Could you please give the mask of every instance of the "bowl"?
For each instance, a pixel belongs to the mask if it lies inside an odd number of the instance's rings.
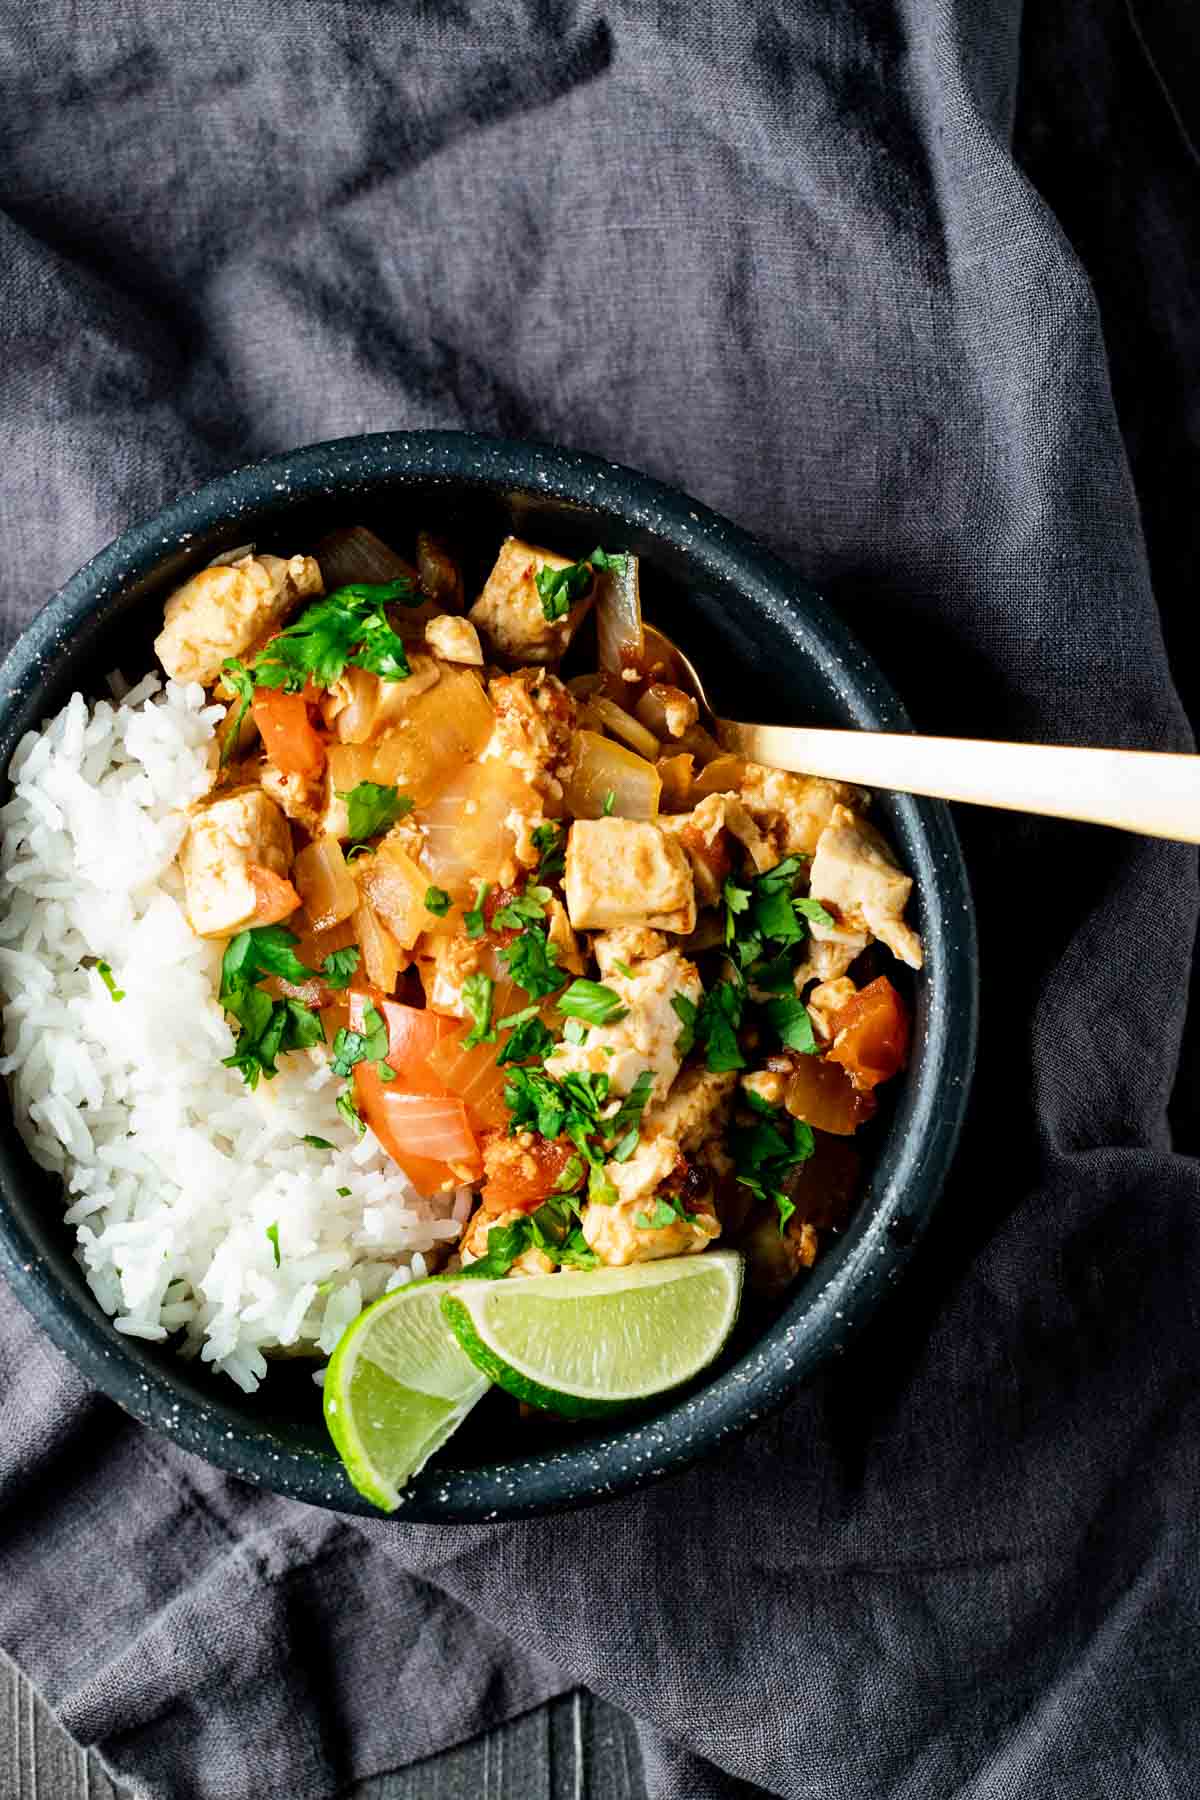
[[[644,610],[691,654],[724,711],[753,720],[908,730],[899,699],[833,613],[791,570],[727,521],[676,490],[620,465],[562,449],[451,432],[420,431],[345,438],[263,461],[213,481],[127,531],[70,580],[32,623],[6,661],[0,686],[0,769],[21,737],[61,707],[74,689],[99,697],[106,673],[118,666],[133,679],[149,667],[165,594],[219,553],[244,543],[291,554],[337,524],[364,523],[397,542],[422,522],[463,544],[470,576],[482,578],[501,536],[510,532],[578,557],[597,546],[635,551],[642,560]],[[957,837],[945,805],[882,793],[875,811],[916,883],[912,919],[925,938],[927,965],[915,985],[914,1055],[876,1137],[867,1185],[849,1222],[775,1317],[749,1339],[745,1332],[703,1377],[634,1418],[591,1431],[534,1427],[522,1454],[514,1454],[511,1414],[480,1407],[461,1433],[407,1489],[398,1520],[471,1521],[527,1515],[617,1494],[689,1463],[765,1416],[858,1332],[902,1271],[938,1199],[963,1118],[973,1063],[977,997],[973,907]],[[234,1475],[319,1505],[362,1514],[374,1511],[353,1489],[327,1439],[309,1372],[283,1363],[252,1398],[197,1364],[116,1332],[91,1295],[74,1260],[56,1182],[33,1164],[16,1132],[6,1090],[0,1110],[0,1265],[17,1296],[85,1375],[135,1417]]]

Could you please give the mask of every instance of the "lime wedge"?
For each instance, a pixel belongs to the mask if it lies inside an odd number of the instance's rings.
[[[465,1281],[443,1289],[440,1306],[464,1351],[485,1375],[522,1401],[568,1416],[599,1416],[683,1383],[716,1358],[736,1320],[742,1282],[742,1258],[734,1252],[719,1251],[616,1268],[499,1280]]]
[[[330,1360],[323,1389],[325,1418],[331,1437],[357,1490],[376,1505],[391,1512],[399,1505],[401,1488],[447,1440],[489,1386],[489,1381],[460,1349],[438,1309],[445,1279],[434,1278],[402,1286],[365,1309],[343,1334]]]

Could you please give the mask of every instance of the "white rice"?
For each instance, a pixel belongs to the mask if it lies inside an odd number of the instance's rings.
[[[223,946],[195,938],[187,925],[175,857],[186,828],[186,807],[209,786],[214,729],[225,709],[205,704],[203,689],[150,677],[112,704],[87,705],[78,693],[43,731],[26,735],[11,762],[14,796],[0,812],[0,992],[5,998],[1,1072],[10,1082],[19,1130],[37,1164],[63,1176],[67,1221],[77,1229],[77,1256],[96,1298],[122,1333],[156,1342],[172,1338],[251,1392],[265,1374],[267,1349],[298,1346],[326,1356],[362,1305],[425,1270],[424,1252],[459,1235],[453,1200],[423,1201],[369,1135],[356,1140],[333,1105],[340,1086],[320,1050],[282,1056],[279,1076],[251,1091],[220,1060],[233,1050],[233,1036],[216,998]],[[105,960],[125,998],[115,1004],[93,962]],[[304,1144],[306,1134],[335,1143],[333,1153]],[[279,1267],[268,1229],[278,1230]]]

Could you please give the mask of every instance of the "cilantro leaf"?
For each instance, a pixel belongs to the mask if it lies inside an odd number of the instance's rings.
[[[640,1072],[628,1094],[622,1101],[618,1110],[608,1123],[607,1128],[610,1134],[615,1136],[630,1128],[638,1126],[653,1089],[654,1077],[651,1070],[645,1069]]]
[[[235,1052],[223,1060],[224,1066],[235,1068],[249,1087],[254,1088],[261,1076],[271,1079],[278,1072],[276,1058],[288,1050],[307,1048],[325,1039],[320,1015],[291,997],[273,1001],[257,984],[267,974],[297,983],[313,979],[315,973],[297,958],[292,947],[299,941],[294,934],[277,925],[242,931],[228,943],[223,958],[219,1001],[225,1011],[238,1022]]]
[[[483,906],[491,884],[485,881],[478,881],[474,908],[464,914],[464,922],[467,935],[473,939],[482,935],[486,928]]]
[[[811,1054],[816,1052],[817,1046],[809,1013],[802,1000],[793,995],[779,997],[766,1003],[763,1010],[768,1024],[788,1049]]]
[[[671,1006],[682,1024],[675,1042],[675,1050],[681,1058],[686,1057],[694,1047],[698,1012],[697,1005],[684,995],[676,994],[671,997]]]
[[[365,1124],[357,1107],[352,1084],[348,1082],[346,1086],[336,1098],[336,1109],[353,1131],[360,1136],[365,1133]]]
[[[346,988],[359,965],[361,953],[358,946],[352,945],[328,954],[322,964],[320,973],[323,980],[328,987],[335,990],[341,990]]]
[[[543,883],[562,873],[565,867],[565,858],[562,827],[553,822],[547,822],[535,828],[532,834],[532,841],[541,858],[536,874],[537,883]]]
[[[110,964],[104,960],[99,960],[95,966],[98,974],[114,1002],[121,1002],[125,997],[125,990],[120,989],[117,985]]]
[[[580,1046],[585,1042],[588,1036],[588,1028],[580,1018],[568,1018],[564,1026],[564,1040],[571,1045]]]
[[[449,911],[451,904],[451,897],[446,891],[436,886],[431,885],[427,888],[424,898],[424,908],[436,917],[444,917]]]
[[[491,1021],[494,988],[495,984],[492,978],[481,972],[476,972],[467,977],[462,986],[462,999],[473,1022],[472,1028],[461,1043],[464,1051],[482,1043],[496,1042],[497,1032]]]
[[[279,1228],[276,1221],[266,1228],[265,1235],[272,1246],[274,1257],[274,1264],[277,1269],[281,1266],[281,1253],[279,1239]]]
[[[388,622],[385,607],[394,602],[415,603],[419,598],[408,578],[382,584],[350,584],[310,604],[293,623],[275,636],[258,654],[250,673],[255,685],[300,693],[310,680],[327,689],[350,666],[362,667],[386,680],[406,679],[410,672],[404,646]]]
[[[806,935],[805,928],[797,915],[796,905],[785,890],[771,890],[755,899],[753,910],[754,923],[763,938],[786,944],[801,942]]]
[[[556,992],[567,981],[566,973],[558,970],[558,949],[548,938],[544,929],[531,926],[498,953],[506,964],[512,979],[534,999]]]
[[[362,781],[349,791],[337,791],[337,797],[346,801],[350,836],[354,840],[365,840],[386,832],[396,820],[412,810],[413,802],[412,797],[398,793],[397,787]]]
[[[299,941],[295,934],[278,925],[250,928],[237,934],[228,944],[222,961],[222,988],[229,987],[237,981],[254,981],[266,975],[275,975],[294,984],[301,984],[314,978],[316,972],[300,961],[292,949]]]
[[[363,1030],[342,1027],[335,1036],[332,1047],[331,1067],[335,1074],[348,1077],[359,1062],[371,1062],[381,1066],[377,1069],[383,1080],[394,1079],[394,1073],[386,1063],[389,1044],[387,1025],[375,1007],[368,1004],[363,1013]],[[387,1076],[383,1072],[384,1066],[388,1068]]]
[[[224,768],[235,755],[242,725],[253,702],[254,681],[243,663],[238,658],[226,658],[221,665],[222,678],[227,686],[232,689],[236,703],[236,710],[231,710],[220,750],[219,767]]]
[[[639,1140],[639,1132],[636,1124],[614,1145],[611,1154],[611,1159],[619,1163],[625,1162],[633,1155]]]
[[[554,1038],[538,1015],[536,1007],[530,1007],[499,1022],[499,1029],[510,1028],[510,1035],[496,1057],[497,1066],[535,1061],[543,1062],[554,1046]]]
[[[734,1158],[736,1179],[759,1197],[775,1203],[781,1235],[796,1206],[781,1185],[791,1170],[814,1155],[815,1142],[812,1128],[804,1122],[790,1119],[790,1133],[777,1116],[769,1122],[762,1118],[761,1106],[754,1108],[761,1120],[752,1126],[735,1128],[730,1134],[729,1147]]]
[[[624,573],[628,560],[627,553],[608,553],[598,547],[588,559],[594,569],[599,572],[607,572]]]
[[[313,1135],[305,1135],[302,1140],[307,1145],[316,1149],[332,1151],[336,1148],[331,1142],[319,1136]]]
[[[583,1159],[572,1154],[555,1184],[555,1192],[569,1192],[577,1188],[584,1179],[585,1167]]]
[[[604,817],[609,817],[613,815],[616,799],[615,790],[610,789],[605,792],[602,804],[602,812]]]
[[[587,560],[560,568],[541,567],[536,571],[535,584],[540,599],[544,619],[549,623],[554,623],[566,616],[573,604],[583,597],[591,585],[594,571]]]
[[[703,995],[695,1022],[696,1039],[704,1046],[708,1067],[711,1072],[724,1072],[746,1067],[737,1039],[737,1031],[740,1026],[745,997],[742,987],[730,981],[719,981]]]
[[[529,924],[540,924],[545,916],[545,902],[551,897],[548,889],[535,887],[529,888],[493,914],[492,921],[493,928],[522,930]]]
[[[749,889],[741,887],[729,880],[725,880],[722,895],[725,911],[724,940],[727,946],[733,944],[737,933],[736,918],[747,911],[750,905],[751,893]]]
[[[602,1026],[614,1023],[625,1017],[629,1009],[614,990],[600,983],[585,979],[578,979],[572,982],[556,1003],[560,1011],[567,1017],[579,1018],[591,1025]]]
[[[794,908],[811,922],[818,923],[826,927],[834,927],[837,923],[825,906],[817,899],[810,897],[793,900]]]
[[[640,1211],[634,1214],[634,1224],[642,1229],[661,1229],[681,1219],[691,1223],[697,1215],[688,1213],[683,1207],[681,1200],[675,1196],[655,1196],[654,1212],[648,1215]]]

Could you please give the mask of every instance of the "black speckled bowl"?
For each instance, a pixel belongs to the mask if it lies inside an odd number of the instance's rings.
[[[96,695],[108,669],[146,670],[166,593],[219,552],[245,542],[291,554],[336,524],[365,523],[399,542],[421,521],[464,543],[482,571],[508,530],[576,556],[600,544],[641,556],[645,610],[692,654],[722,711],[759,720],[907,729],[898,698],[822,602],[790,570],[726,521],[681,494],[631,470],[581,454],[454,433],[417,432],[365,436],[305,448],[220,478],[128,531],[79,572],[39,615],[6,661],[0,686],[0,769],[22,734],[62,706],[74,688]],[[456,1439],[408,1489],[400,1520],[477,1520],[526,1514],[616,1494],[693,1460],[770,1411],[859,1328],[901,1270],[936,1201],[956,1144],[972,1071],[976,1014],[976,952],[971,898],[954,828],[944,805],[882,794],[877,812],[916,882],[914,920],[926,940],[927,968],[917,981],[914,1059],[885,1121],[873,1129],[875,1160],[852,1221],[770,1324],[742,1336],[704,1378],[628,1423],[591,1432],[535,1427],[523,1446],[503,1402],[485,1402]],[[6,1095],[0,1130],[0,1262],[15,1292],[86,1375],[136,1417],[234,1474],[318,1504],[367,1513],[328,1444],[308,1371],[282,1365],[254,1399],[166,1351],[117,1334],[92,1298],[74,1261],[54,1182],[32,1164],[14,1128]]]

